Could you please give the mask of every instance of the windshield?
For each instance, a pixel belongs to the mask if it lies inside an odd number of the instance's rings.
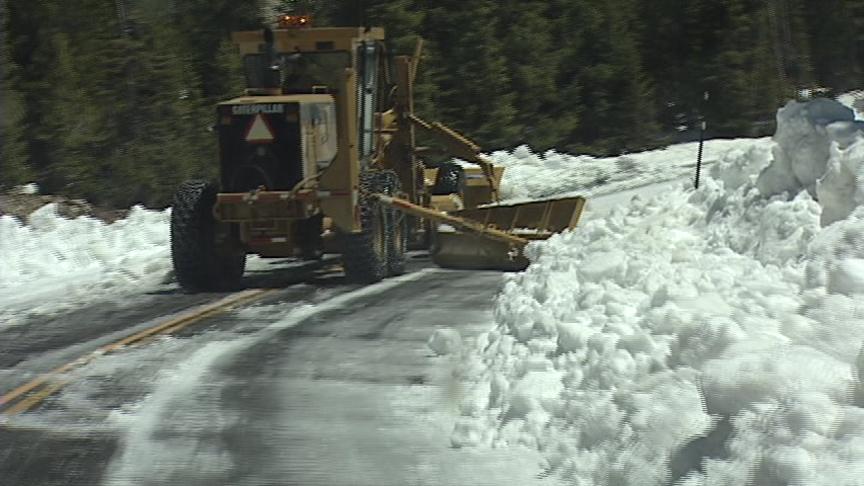
[[[344,69],[351,66],[351,58],[349,53],[344,51],[328,51],[324,52],[309,52],[286,54],[278,54],[275,61],[271,63],[265,54],[252,54],[244,57],[244,66],[248,88],[254,88],[281,87],[288,92],[295,91],[309,91],[314,86],[324,86],[333,87],[339,84],[339,79]]]

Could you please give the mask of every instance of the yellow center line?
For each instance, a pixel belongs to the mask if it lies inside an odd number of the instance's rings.
[[[27,383],[0,397],[0,406],[4,405],[24,394],[40,386],[51,379],[51,377],[64,373],[78,365],[77,360],[66,364],[40,376],[39,378]]]
[[[15,415],[28,410],[39,403],[43,400],[57,391],[67,384],[70,380],[62,380],[51,383],[51,385],[41,389],[37,392],[20,401],[14,406],[4,412],[5,415],[10,416]]]
[[[110,344],[103,346],[92,352],[53,370],[23,385],[0,397],[0,406],[5,405],[51,381],[55,381],[50,385],[45,387],[34,394],[22,400],[14,406],[3,412],[6,415],[15,415],[31,408],[67,384],[70,380],[66,379],[53,380],[75,368],[82,366],[103,355],[111,353],[119,349],[141,341],[157,334],[167,334],[175,332],[203,319],[223,312],[230,307],[251,302],[277,291],[276,289],[252,289],[228,296],[214,303],[209,304],[155,326],[151,327]]]

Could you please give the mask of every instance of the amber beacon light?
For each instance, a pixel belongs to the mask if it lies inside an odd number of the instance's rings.
[[[278,22],[279,27],[284,28],[298,28],[307,27],[311,26],[311,17],[307,15],[295,15],[283,14],[278,17]]]

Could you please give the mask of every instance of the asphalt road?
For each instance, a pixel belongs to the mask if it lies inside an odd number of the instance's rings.
[[[433,356],[425,341],[440,326],[457,328],[468,341],[492,325],[492,300],[503,278],[496,272],[464,272],[436,269],[423,257],[412,261],[407,275],[364,288],[344,283],[338,271],[256,277],[250,282],[280,288],[260,302],[210,318],[180,332],[102,357],[68,374],[69,384],[32,411],[0,421],[0,485],[438,485],[501,485],[550,484],[539,478],[539,455],[519,450],[469,450],[452,448],[449,440],[465,385],[452,377],[456,358]],[[51,368],[144,326],[160,317],[221,296],[214,294],[191,296],[171,293],[145,296],[122,305],[84,309],[59,318],[0,333],[0,395]]]

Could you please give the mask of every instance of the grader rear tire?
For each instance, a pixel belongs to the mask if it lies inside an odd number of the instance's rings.
[[[308,219],[296,222],[294,227],[295,235],[300,251],[302,260],[320,260],[323,256],[324,250],[323,246],[322,231],[323,215],[319,214]]]
[[[230,236],[223,238],[221,242],[217,242],[217,222],[211,212],[216,199],[217,190],[215,186],[205,181],[194,180],[184,182],[175,194],[172,208],[170,232],[172,262],[176,278],[183,289],[190,292],[231,290],[239,287],[245,267],[246,253]]]

